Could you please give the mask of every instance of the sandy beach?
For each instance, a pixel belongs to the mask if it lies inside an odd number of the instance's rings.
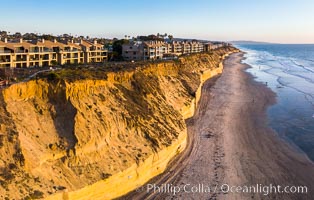
[[[262,83],[257,83],[250,74],[244,71],[250,66],[241,63],[243,52],[230,55],[225,61],[223,74],[216,80],[212,79],[204,84],[202,95],[197,113],[193,118],[187,121],[189,133],[189,144],[185,153],[171,164],[165,173],[149,182],[138,191],[132,194],[132,199],[141,199],[145,198],[152,199],[233,199],[312,199],[314,192],[314,165],[305,155],[297,152],[284,141],[277,136],[275,132],[268,127],[266,113],[267,107],[275,102],[275,94]],[[240,187],[239,191],[235,191],[236,187]],[[174,192],[175,188],[179,192]]]

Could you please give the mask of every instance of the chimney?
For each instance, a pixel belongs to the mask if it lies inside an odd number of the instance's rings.
[[[7,38],[4,38],[4,43],[7,43]]]
[[[42,39],[42,43],[45,43],[45,39]]]
[[[74,43],[73,39],[71,39],[71,43]]]
[[[21,37],[19,40],[19,43],[23,43],[23,39]]]
[[[96,45],[97,44],[97,40],[94,40],[94,44]]]
[[[80,39],[80,44],[83,44],[83,39]]]
[[[58,40],[54,39],[54,43],[57,43],[57,41]]]

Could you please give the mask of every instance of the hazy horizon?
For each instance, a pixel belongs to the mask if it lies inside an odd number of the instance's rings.
[[[314,44],[314,21],[309,19],[314,19],[314,14],[312,10],[314,2],[307,0],[294,1],[290,0],[280,0],[276,1],[266,0],[262,2],[254,2],[246,0],[235,1],[229,0],[214,1],[196,0],[192,2],[187,0],[174,0],[170,2],[163,0],[153,2],[141,0],[137,1],[87,1],[37,1],[33,0],[27,1],[20,1],[15,0],[1,2],[3,10],[0,15],[3,20],[0,24],[0,30],[25,33],[30,32],[52,34],[56,35],[65,33],[85,36],[111,38],[115,37],[122,38],[126,35],[132,36],[165,33],[171,34],[177,38],[185,38],[224,41],[235,41],[240,40],[279,43],[291,43]]]

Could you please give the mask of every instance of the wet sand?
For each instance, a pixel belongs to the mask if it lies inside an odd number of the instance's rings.
[[[243,53],[234,53],[225,60],[223,73],[217,81],[210,80],[203,85],[202,95],[197,113],[193,118],[187,121],[189,136],[188,147],[184,155],[173,162],[165,173],[149,182],[150,185],[163,186],[170,190],[162,191],[157,188],[148,191],[148,185],[143,186],[139,191],[132,194],[132,199],[224,199],[232,200],[259,199],[313,199],[314,193],[314,164],[303,154],[299,153],[278,137],[274,131],[267,126],[267,118],[266,113],[267,107],[275,102],[275,94],[263,84],[255,82],[252,76],[244,71],[250,66],[239,63],[243,58]],[[307,194],[295,194],[283,192],[285,186],[307,186]],[[231,186],[242,186],[239,192],[230,192]],[[250,187],[251,192],[242,192],[246,187]],[[181,188],[179,192],[174,195],[173,189]],[[302,188],[291,187],[292,191],[297,189],[301,192]],[[274,186],[271,193],[266,191],[270,191],[270,185]],[[229,185],[229,192],[222,192],[222,188],[227,191]],[[280,194],[277,184],[281,187]],[[253,188],[259,191],[252,192]]]

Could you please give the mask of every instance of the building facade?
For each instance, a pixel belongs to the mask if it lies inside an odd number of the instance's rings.
[[[34,67],[51,66],[59,64],[61,65],[68,64],[75,64],[92,63],[103,62],[107,60],[107,51],[104,46],[96,42],[92,43],[87,41],[74,42],[73,40],[69,41],[56,41],[58,40],[51,41],[43,39],[39,41],[23,41],[23,39],[19,39],[18,41],[12,41],[8,42],[5,38],[4,41],[0,41],[0,67],[15,67],[19,68],[24,67]]]
[[[144,60],[144,44],[141,42],[132,42],[128,44],[123,44],[122,47],[122,56],[124,59],[129,61],[134,60]]]
[[[132,60],[136,61],[141,60],[152,60],[161,59],[167,57],[174,57],[186,54],[197,53],[205,51],[205,46],[203,43],[196,41],[173,41],[169,42],[155,41],[146,41],[144,42],[140,41],[131,42],[122,46],[122,55],[125,60]]]
[[[137,41],[135,42],[131,42],[128,44],[123,44],[122,47],[122,55],[124,59],[129,61],[134,60],[149,60],[162,59],[164,54],[167,50],[165,43],[161,41],[149,41],[145,42]]]
[[[87,63],[97,63],[106,61],[108,56],[108,52],[104,47],[104,45],[100,44],[98,44],[96,40],[92,43],[88,41],[85,41],[81,39],[79,43],[84,53],[84,62]]]

